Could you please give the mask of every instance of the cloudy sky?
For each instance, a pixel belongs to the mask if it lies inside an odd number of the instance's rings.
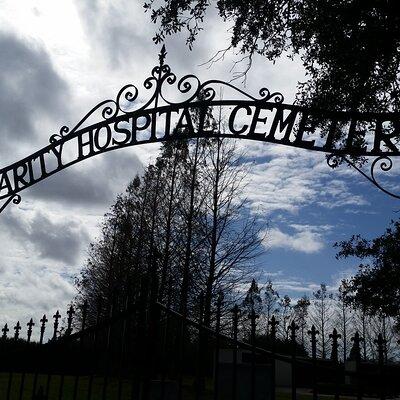
[[[50,136],[58,131],[62,125],[74,126],[88,110],[104,99],[114,98],[120,88],[129,82],[141,85],[157,61],[158,48],[151,40],[155,30],[139,0],[13,1],[0,1],[0,160],[3,167],[45,146]],[[383,232],[391,219],[398,217],[399,202],[382,194],[359,175],[344,167],[332,171],[326,164],[324,155],[275,145],[241,141],[248,157],[254,164],[247,192],[252,211],[269,224],[264,256],[257,261],[262,282],[270,275],[280,290],[296,297],[311,293],[321,281],[335,288],[340,278],[354,272],[355,260],[337,261],[331,244],[357,233],[372,237]],[[146,145],[104,154],[69,168],[23,192],[21,205],[8,207],[0,217],[0,323],[53,312],[57,308],[63,309],[74,294],[74,278],[85,260],[88,243],[97,236],[99,222],[118,192],[122,192],[129,180],[157,155],[157,145]],[[204,30],[191,53],[184,45],[184,35],[167,41],[168,63],[178,76],[193,72],[202,79],[213,78],[229,80],[233,77],[231,69],[235,54],[227,54],[226,58],[209,68],[203,65],[215,52],[227,45],[227,29],[211,11]],[[256,94],[261,86],[284,93],[286,102],[291,102],[295,96],[297,82],[305,78],[301,63],[284,58],[273,65],[258,57],[247,77],[246,92]]]

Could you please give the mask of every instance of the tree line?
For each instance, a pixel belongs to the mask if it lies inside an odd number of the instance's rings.
[[[179,139],[180,134],[185,135],[184,125],[175,134],[178,139],[164,144],[157,159],[145,168],[142,176],[136,176],[129,184],[125,193],[119,195],[102,222],[100,237],[90,245],[87,261],[75,282],[79,292],[76,304],[82,304],[86,299],[90,305],[89,318],[95,318],[97,307],[105,315],[111,307],[122,307],[125,301],[136,301],[140,293],[146,293],[147,300],[155,299],[189,317],[197,312],[197,298],[204,292],[204,320],[207,326],[212,322],[217,297],[222,291],[227,301],[231,295],[233,301],[236,287],[251,273],[254,260],[262,251],[262,232],[266,227],[251,216],[243,194],[248,168],[237,148],[237,142],[215,137],[186,140]],[[194,113],[192,120],[214,131],[223,131],[224,124],[221,118],[217,119],[208,113],[205,121],[199,121],[200,116]]]
[[[312,325],[318,330],[317,355],[322,358],[329,358],[331,350],[331,334],[334,328],[341,337],[340,341],[339,354],[342,361],[354,357],[351,338],[358,332],[363,339],[361,346],[361,355],[364,360],[377,360],[377,347],[375,341],[380,332],[386,343],[384,351],[387,360],[398,359],[398,332],[395,318],[381,313],[369,314],[364,306],[352,302],[349,296],[352,278],[349,279],[343,279],[337,289],[332,289],[323,283],[310,296],[304,295],[296,299],[292,299],[286,294],[280,295],[271,279],[261,285],[253,278],[245,294],[241,307],[243,316],[247,316],[253,309],[258,316],[257,333],[260,337],[268,337],[271,332],[270,322],[273,315],[279,323],[277,327],[277,338],[283,342],[289,342],[289,327],[293,320],[299,329],[298,341],[306,353],[310,353],[311,349],[310,336],[310,329]]]
[[[315,325],[320,335],[320,357],[327,358],[331,331],[334,325],[342,336],[342,359],[351,354],[351,337],[357,329],[363,337],[363,358],[373,357],[376,334],[382,332],[387,343],[387,357],[392,357],[395,331],[399,332],[399,287],[398,256],[400,249],[400,222],[394,222],[381,237],[369,241],[358,236],[336,244],[338,249],[337,258],[354,256],[363,260],[355,276],[348,280],[343,280],[337,292],[331,293],[323,283],[311,298],[304,296],[294,302],[288,295],[280,296],[270,280],[261,289],[253,278],[256,259],[263,251],[262,243],[267,226],[251,215],[244,193],[249,166],[238,149],[236,140],[215,137],[187,139],[185,124],[181,124],[175,135],[176,139],[162,145],[160,155],[132,180],[124,193],[119,195],[102,222],[100,235],[89,247],[88,258],[75,283],[79,293],[74,302],[78,310],[85,301],[89,304],[88,317],[93,323],[99,316],[107,316],[113,308],[123,309],[127,303],[158,301],[188,317],[195,317],[199,314],[198,299],[203,297],[203,322],[211,327],[215,318],[217,299],[222,293],[226,314],[237,303],[241,303],[242,315],[247,316],[251,307],[260,317],[258,326],[268,338],[270,318],[275,315],[280,320],[279,333],[281,340],[287,341],[289,324],[294,321],[300,326],[300,343],[306,350],[308,345],[307,325]],[[204,117],[194,113],[191,119],[214,133],[223,132],[226,126],[220,114],[217,118],[209,110]],[[247,293],[242,289],[246,282],[252,282]],[[247,318],[242,318],[245,333]]]

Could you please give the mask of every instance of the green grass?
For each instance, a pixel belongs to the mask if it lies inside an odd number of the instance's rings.
[[[63,400],[72,400],[75,386],[75,376],[65,376],[63,386]],[[59,390],[62,379],[59,375],[53,375],[50,380],[49,389],[49,395],[48,400],[58,400],[59,396]],[[89,376],[79,377],[78,383],[77,394],[77,400],[86,400],[89,386]],[[23,400],[31,400],[34,380],[34,374],[26,374],[24,380]],[[13,374],[12,379],[11,393],[10,400],[18,400],[22,378],[22,374]],[[92,400],[102,399],[103,381],[103,377],[94,377],[92,387]],[[107,387],[106,398],[112,400],[117,399],[119,380],[114,378],[110,378]],[[0,399],[6,399],[9,377],[9,373],[2,373],[0,376]],[[126,380],[122,382],[122,400],[127,400],[131,398],[131,382]],[[37,378],[37,390],[42,386],[46,390],[48,376],[40,374]]]
[[[65,376],[63,387],[63,400],[73,400],[73,395],[75,383],[75,376]],[[62,379],[59,375],[53,376],[50,379],[48,400],[58,400],[60,384]],[[87,400],[87,396],[89,384],[89,376],[79,377],[77,395],[77,400]],[[119,380],[114,378],[109,378],[106,395],[106,400],[118,400],[118,392]],[[91,400],[101,400],[104,380],[103,377],[94,377],[92,388]],[[195,396],[193,388],[193,378],[183,378],[183,400],[194,400]],[[24,383],[23,400],[32,400],[32,391],[34,379],[34,374],[26,374]],[[13,374],[10,400],[18,400],[19,397],[22,374]],[[9,373],[0,373],[0,399],[6,399],[7,390],[9,379]],[[121,381],[122,389],[122,400],[130,400],[132,388],[131,381],[127,380]],[[206,383],[205,393],[201,396],[201,400],[213,400],[213,386],[211,380],[207,380]],[[291,390],[278,388],[276,394],[276,400],[291,400]],[[47,384],[47,375],[41,374],[37,376],[37,390],[41,385],[45,391]],[[300,390],[297,395],[297,400],[312,400],[312,394]],[[319,395],[319,398],[326,400],[334,400],[334,395]],[[355,398],[340,396],[341,400],[349,400]]]

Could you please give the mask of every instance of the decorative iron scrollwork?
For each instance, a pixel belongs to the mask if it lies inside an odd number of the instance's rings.
[[[400,122],[400,115],[396,113],[368,113],[319,110],[295,104],[284,104],[284,96],[279,92],[272,92],[263,86],[258,92],[258,96],[251,95],[230,83],[215,79],[203,81],[191,73],[179,79],[165,61],[167,53],[163,45],[159,57],[159,64],[153,68],[143,83],[144,90],[140,91],[133,83],[121,88],[114,99],[104,100],[94,107],[71,129],[67,126],[62,126],[59,132],[50,136],[48,145],[19,161],[0,169],[0,200],[6,201],[0,208],[0,214],[11,201],[17,205],[21,200],[19,192],[76,163],[98,154],[124,147],[170,140],[184,131],[187,138],[216,136],[223,137],[244,138],[332,154],[326,160],[332,168],[338,167],[342,160],[354,168],[379,189],[392,197],[400,200],[400,196],[384,188],[374,173],[379,169],[384,172],[391,171],[393,163],[390,157],[400,156],[400,148],[395,140],[395,128]],[[212,132],[205,127],[206,111],[215,107],[225,112],[227,128],[224,132]],[[358,123],[370,126],[368,136],[372,138],[370,146],[359,147],[355,138]],[[375,157],[369,175],[353,162],[352,156]],[[317,119],[326,129],[320,136],[325,142],[315,140],[313,124]],[[338,148],[335,143],[337,124],[343,125],[344,138]],[[199,117],[196,129],[191,118],[196,112]],[[63,151],[66,143],[76,153]],[[226,89],[223,97],[217,89],[222,87]],[[386,125],[393,127],[392,131],[381,127]]]
[[[387,172],[391,170],[393,166],[393,161],[389,156],[385,155],[379,156],[371,163],[370,170],[370,176],[365,172],[345,155],[337,154],[330,154],[327,158],[327,163],[331,168],[335,168],[339,166],[342,160],[349,166],[357,171],[376,187],[380,190],[388,195],[397,199],[400,199],[400,194],[396,194],[383,187],[381,183],[379,183],[375,175],[376,170],[379,169],[384,172]]]
[[[150,76],[145,79],[143,85],[146,90],[154,89],[147,101],[143,102],[139,102],[139,89],[133,84],[125,85],[118,93],[115,100],[110,99],[102,101],[90,110],[79,122],[74,128],[70,129],[66,126],[63,126],[58,134],[54,134],[49,138],[50,143],[54,143],[74,133],[85,126],[85,122],[98,112],[104,120],[110,120],[120,115],[126,114],[148,109],[153,106],[155,108],[161,105],[159,101],[163,101],[165,105],[176,106],[191,102],[199,98],[205,101],[213,101],[217,96],[217,92],[214,86],[223,86],[231,89],[242,96],[246,99],[261,102],[267,102],[271,101],[277,104],[283,103],[284,97],[280,92],[270,92],[265,86],[259,90],[259,98],[254,97],[230,83],[219,80],[209,80],[201,82],[199,78],[192,74],[185,75],[177,81],[177,77],[171,70],[170,66],[164,62],[167,53],[164,45],[159,55],[159,65],[152,68]],[[176,94],[187,95],[185,98],[177,101],[167,98],[165,92],[166,86],[172,86],[176,84]]]
[[[2,204],[0,208],[0,214],[8,205],[12,200],[12,203],[18,205],[21,201],[21,196],[18,194],[14,194],[6,199],[5,203]]]

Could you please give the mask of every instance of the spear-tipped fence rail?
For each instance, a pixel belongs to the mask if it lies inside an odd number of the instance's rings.
[[[148,305],[126,301],[120,309],[113,304],[105,314],[100,301],[94,314],[90,314],[88,304],[84,303],[78,310],[71,305],[67,312],[65,327],[60,327],[61,312],[57,311],[50,322],[45,314],[37,323],[33,318],[27,323],[26,336],[19,321],[13,328],[8,324],[4,325],[0,342],[1,376],[0,398],[6,400],[68,400],[86,399],[117,400],[127,399],[138,400],[206,399],[253,400],[263,399],[276,400],[284,383],[293,400],[301,393],[308,393],[309,398],[317,399],[321,394],[329,394],[336,400],[343,396],[388,398],[400,393],[400,367],[385,361],[385,341],[381,333],[376,340],[377,363],[366,362],[361,359],[360,345],[363,340],[357,332],[353,338],[352,360],[343,363],[338,355],[341,337],[335,328],[330,336],[332,349],[330,359],[320,359],[317,355],[318,332],[313,325],[308,332],[311,344],[310,356],[305,355],[297,341],[298,326],[293,322],[288,328],[285,354],[279,349],[276,335],[278,322],[273,316],[268,324],[267,346],[257,331],[258,316],[252,310],[248,316],[236,306],[229,312],[220,297],[216,304],[214,321],[210,327],[204,324],[203,301],[200,306],[194,318],[185,317],[168,306],[155,302]],[[53,329],[48,329],[52,322]]]

